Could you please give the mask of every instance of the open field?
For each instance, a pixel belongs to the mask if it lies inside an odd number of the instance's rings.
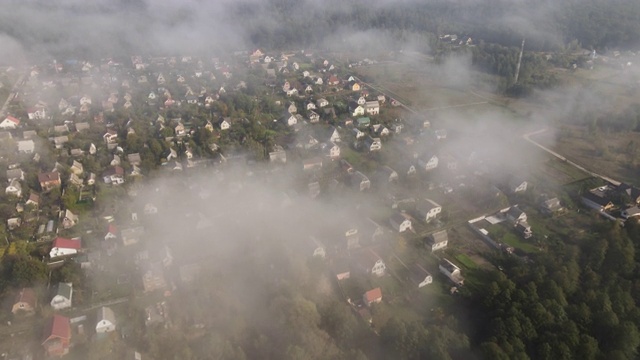
[[[596,135],[589,135],[586,127],[576,126],[563,126],[562,130],[558,131],[556,136],[549,134],[541,134],[535,137],[538,142],[549,144],[552,148],[578,164],[597,171],[620,181],[635,183],[640,172],[636,154],[630,150],[630,143],[640,147],[640,133],[631,132],[625,133],[610,133],[600,132]]]

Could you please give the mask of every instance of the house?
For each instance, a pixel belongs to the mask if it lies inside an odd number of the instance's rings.
[[[54,310],[60,310],[72,307],[73,287],[72,283],[66,283],[60,282],[57,287],[54,295],[50,303],[50,304]]]
[[[526,191],[528,183],[520,178],[516,177],[513,177],[509,182],[508,186],[511,193],[517,193]]]
[[[312,252],[311,252],[313,257],[320,258],[324,259],[326,255],[326,247],[319,241],[314,237],[312,235],[309,239],[308,243]]]
[[[359,91],[361,90],[361,86],[358,82],[354,81],[347,83],[347,89],[353,91]]]
[[[379,104],[377,100],[375,101],[370,101],[366,102],[364,106],[365,108],[365,112],[370,115],[378,115],[380,110]]]
[[[616,187],[615,192],[622,196],[624,200],[627,200],[628,197],[628,201],[635,204],[640,204],[640,189],[634,186],[629,185],[625,183],[621,183],[620,185]]]
[[[341,154],[341,149],[337,144],[333,143],[329,143],[329,144],[324,143],[321,145],[324,145],[325,153],[327,156],[333,160],[339,159]]]
[[[385,95],[379,95],[378,94],[377,99],[380,104],[384,104],[386,102],[386,98]]]
[[[357,103],[352,103],[351,105],[350,103],[349,109],[351,113],[352,116],[361,116],[365,114],[365,110],[363,106],[359,105],[355,104]]]
[[[22,288],[18,293],[15,298],[14,302],[12,306],[12,312],[14,315],[29,316],[34,315],[36,310],[37,302],[37,296],[33,288]]]
[[[360,171],[356,171],[351,174],[350,181],[351,186],[358,191],[364,191],[369,189],[370,187],[370,181],[367,176],[366,176],[362,173]]]
[[[363,297],[363,301],[366,306],[369,307],[373,304],[381,303],[382,299],[382,292],[380,287],[376,288],[368,291],[364,293]]]
[[[374,133],[379,136],[389,136],[391,132],[388,128],[381,124],[374,124],[373,127]]]
[[[231,119],[229,118],[224,118],[219,124],[221,130],[226,130],[230,129],[231,125]]]
[[[298,118],[295,116],[291,114],[287,113],[285,116],[283,121],[289,126],[293,126],[297,124],[298,122]]]
[[[33,140],[21,140],[17,142],[18,150],[19,153],[28,154],[30,154],[34,152],[35,148],[35,144]]]
[[[312,110],[307,113],[309,119],[311,123],[318,123],[320,119],[320,115],[315,112]]]
[[[445,129],[439,129],[434,131],[434,136],[436,140],[443,140],[447,138],[447,130]]]
[[[640,217],[640,207],[639,207],[635,205],[634,206],[628,207],[625,209],[621,211],[621,215],[625,220],[631,218],[636,217]]]
[[[410,270],[410,278],[412,282],[418,286],[418,288],[421,288],[432,283],[433,279],[432,275],[423,267],[417,263],[414,263]]]
[[[542,212],[550,215],[559,212],[563,210],[563,208],[561,204],[559,199],[556,197],[554,198],[545,200],[542,204],[541,203],[540,209]]]
[[[124,170],[122,167],[118,166],[110,166],[103,174],[103,181],[107,184],[118,185],[124,183]]]
[[[581,199],[584,205],[600,212],[604,212],[610,210],[614,205],[606,193],[597,189],[593,189],[593,190],[586,192],[582,195]]]
[[[316,104],[318,108],[322,108],[328,106],[329,104],[329,103],[326,99],[322,98],[321,98],[316,101]]]
[[[530,225],[528,224],[526,220],[522,221],[520,221],[516,223],[514,227],[516,231],[517,232],[522,235],[524,239],[528,239],[529,238],[533,235],[532,232]]]
[[[42,345],[44,348],[45,352],[48,357],[61,357],[68,354],[70,345],[71,335],[70,318],[55,314],[49,321],[45,327]]]
[[[355,264],[359,269],[367,274],[371,274],[380,277],[384,275],[386,270],[386,266],[384,262],[377,252],[370,248],[368,248],[363,250],[359,251],[354,254],[356,263]]]
[[[357,101],[355,102],[359,105],[364,106],[366,104],[366,100],[364,96],[360,96],[362,97],[359,97]]]
[[[385,234],[384,228],[379,224],[369,218],[367,218],[359,223],[358,227],[359,231],[359,236],[362,241],[365,245],[378,243],[382,238]]]
[[[350,272],[351,274],[349,263],[346,258],[340,256],[331,260],[330,266],[338,281],[348,279],[350,278]]]
[[[309,159],[305,159],[303,162],[303,170],[308,171],[317,170],[322,168],[322,158],[320,157],[314,157]]]
[[[17,179],[12,179],[7,187],[6,186],[5,192],[7,195],[11,195],[19,198],[22,194],[22,185],[21,185],[19,180]]]
[[[14,217],[12,218],[8,218],[7,221],[7,227],[9,230],[13,230],[19,228],[22,222],[22,219],[18,217]]]
[[[50,258],[54,259],[58,257],[73,255],[77,254],[81,248],[81,239],[69,239],[60,237],[56,237],[52,243],[52,247],[49,253]]]
[[[316,104],[312,103],[314,102],[308,101],[305,105],[306,110],[315,110],[317,109]]]
[[[527,217],[526,213],[519,208],[518,205],[514,205],[509,208],[506,212],[506,218],[515,224],[519,223],[520,222],[525,222],[527,221]]]
[[[448,235],[446,230],[442,230],[434,233],[430,235],[427,239],[427,246],[430,247],[432,252],[442,249],[446,248],[448,244]]]
[[[406,214],[402,212],[396,212],[390,217],[389,221],[392,228],[398,232],[401,233],[411,229],[412,227],[411,218]]]
[[[15,179],[24,180],[24,172],[19,168],[15,168],[11,169],[8,169],[6,172],[6,176],[8,181],[14,180]]]
[[[103,134],[103,139],[106,144],[115,144],[117,141],[118,135],[116,131],[112,129],[108,129],[104,135]]]
[[[154,263],[152,264],[148,264],[145,272],[143,273],[142,280],[144,292],[149,292],[157,290],[163,289],[167,286],[163,270],[159,263]]]
[[[35,193],[36,192],[31,192],[25,204],[37,207],[39,206],[39,202],[40,198],[39,194]]]
[[[365,133],[360,130],[356,128],[353,128],[352,131],[356,139],[357,140],[363,138],[365,135]]]
[[[378,178],[381,184],[386,184],[390,183],[395,182],[397,181],[399,177],[397,172],[388,166],[384,165],[384,166],[379,167],[377,171],[377,180]]]
[[[61,181],[59,173],[56,171],[50,172],[42,173],[38,174],[38,180],[43,191],[48,191],[52,189],[61,185]]]
[[[66,136],[57,136],[52,138],[54,145],[56,149],[62,149],[65,143],[66,143],[69,141],[69,137],[65,135]]]
[[[294,114],[297,113],[297,105],[296,107],[295,103],[291,102],[288,107],[287,110],[290,114]]]
[[[97,334],[102,334],[112,332],[116,330],[116,320],[115,315],[112,309],[108,307],[102,307],[98,309],[95,329]]]
[[[269,158],[270,162],[282,163],[286,163],[287,159],[285,150],[281,147],[279,146],[273,149],[275,150],[271,152],[269,152]]]
[[[448,278],[455,284],[458,286],[462,286],[464,283],[464,279],[462,275],[459,267],[458,267],[449,260],[445,258],[440,261],[439,266],[439,271],[443,274]]]
[[[294,87],[286,91],[286,95],[289,97],[293,96],[298,95],[298,89]]]
[[[15,129],[19,126],[20,122],[20,120],[12,116],[8,116],[1,122],[0,123],[0,129],[8,130],[9,129]]]
[[[109,240],[112,240],[117,238],[117,227],[113,224],[109,224],[108,227],[106,235],[105,234],[104,239],[105,241]]]
[[[330,86],[335,86],[340,84],[340,81],[338,77],[334,75],[332,75],[328,78],[327,83]]]
[[[64,229],[68,229],[74,226],[78,223],[79,219],[79,217],[71,212],[69,209],[65,210],[64,217],[62,221],[63,227]]]
[[[127,159],[129,163],[130,164],[136,166],[140,165],[142,161],[139,153],[133,153],[127,155]]]
[[[141,239],[145,232],[145,227],[139,226],[131,228],[121,230],[121,237],[123,245],[126,246],[132,245],[138,243]]]
[[[424,219],[424,221],[428,223],[437,217],[437,215],[441,213],[442,207],[430,199],[426,199],[422,201],[419,201],[416,205],[416,212],[420,219]]]
[[[424,154],[418,158],[418,165],[423,169],[426,171],[429,171],[434,169],[437,168],[438,164],[439,161],[437,156],[433,154],[429,153]]]
[[[81,175],[83,172],[83,165],[79,162],[75,160],[74,160],[70,169],[71,172],[76,175]]]
[[[84,184],[84,180],[83,180],[77,175],[73,173],[72,172],[70,176],[69,174],[69,185],[77,186],[81,186]]]
[[[364,143],[363,141],[366,150],[370,152],[378,151],[381,149],[382,145],[380,138],[372,138],[371,136],[367,136],[366,138],[365,136]]]

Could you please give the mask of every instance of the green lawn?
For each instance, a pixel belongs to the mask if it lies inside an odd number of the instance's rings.
[[[508,245],[526,252],[529,253],[534,253],[539,251],[537,247],[533,244],[527,240],[521,239],[516,235],[511,233],[507,233],[499,240]]]
[[[455,259],[460,263],[466,268],[469,269],[473,269],[477,268],[477,264],[469,257],[465,254],[459,254],[455,256]]]

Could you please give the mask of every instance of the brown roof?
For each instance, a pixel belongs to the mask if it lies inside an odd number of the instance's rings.
[[[38,174],[38,179],[40,183],[48,182],[53,181],[60,181],[60,177],[58,172],[45,172],[47,173],[42,173]]]
[[[35,291],[31,288],[23,288],[17,295],[14,303],[16,303],[23,302],[28,304],[33,308],[35,308],[37,299]]]

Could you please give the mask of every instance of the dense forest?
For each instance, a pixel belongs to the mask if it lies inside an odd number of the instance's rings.
[[[477,324],[483,324],[476,337],[486,358],[495,359],[627,359],[636,358],[640,337],[638,326],[640,322],[640,312],[635,301],[640,295],[640,282],[638,275],[640,236],[640,225],[634,221],[628,221],[623,228],[615,223],[601,223],[594,225],[590,235],[550,239],[552,244],[550,250],[528,263],[505,259],[505,269],[509,277],[501,272],[494,272],[486,274],[489,285],[469,296],[468,301],[477,317]]]

